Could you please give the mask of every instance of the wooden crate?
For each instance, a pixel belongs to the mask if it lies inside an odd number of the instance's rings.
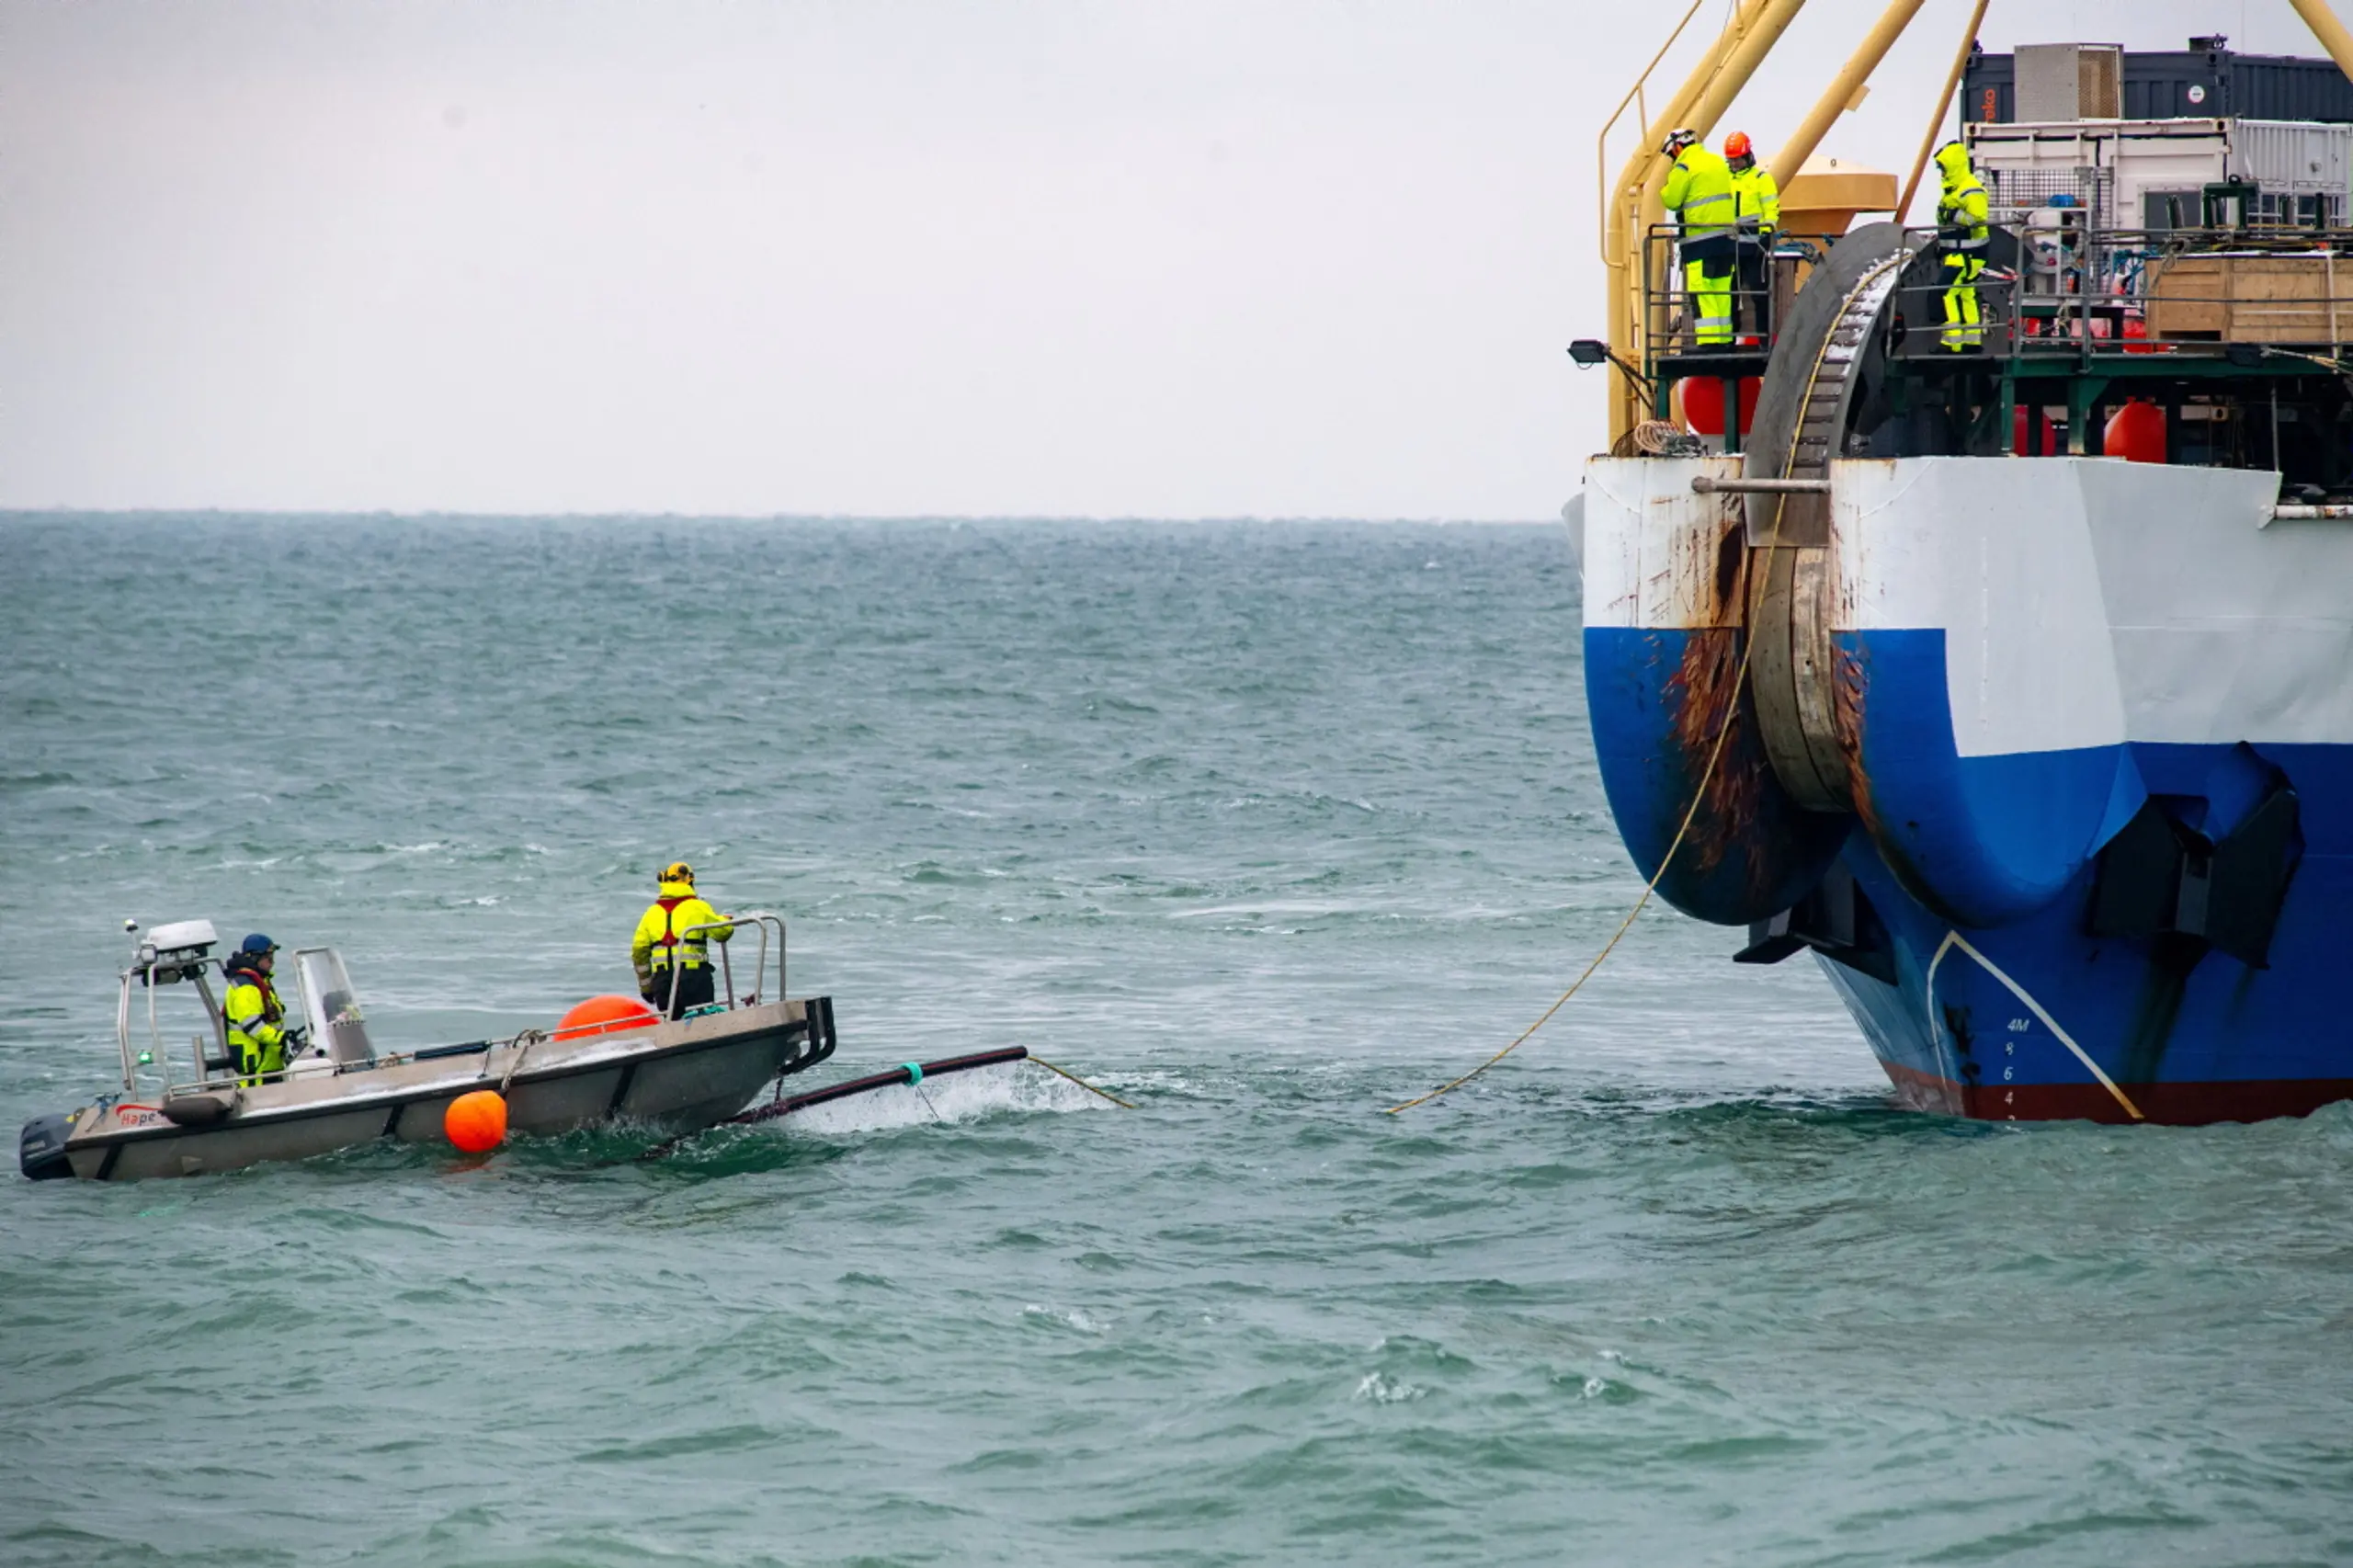
[[[2146,289],[2148,330],[2151,337],[2263,344],[2337,345],[2353,338],[2353,259],[2326,253],[2251,255],[2189,255],[2152,266]]]

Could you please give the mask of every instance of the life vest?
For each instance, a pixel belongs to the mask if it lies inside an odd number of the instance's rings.
[[[250,986],[259,990],[262,1006],[260,1022],[269,1025],[280,1024],[284,1017],[284,1008],[270,977],[255,969],[241,967],[230,967],[223,971],[228,991],[232,993],[240,986]],[[231,1020],[231,1033],[235,1034],[235,1020]]]
[[[683,967],[689,969],[699,968],[708,961],[708,932],[682,937],[676,931],[676,908],[684,904],[701,902],[699,894],[691,893],[658,898],[655,903],[665,913],[665,930],[649,953],[649,960],[656,970],[666,968],[672,960],[673,950],[683,948],[684,951],[676,955]]]

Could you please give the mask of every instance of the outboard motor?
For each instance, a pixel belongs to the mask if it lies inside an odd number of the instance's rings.
[[[52,1114],[36,1119],[25,1124],[20,1134],[20,1167],[23,1176],[36,1180],[69,1177],[74,1174],[64,1150],[79,1112]]]

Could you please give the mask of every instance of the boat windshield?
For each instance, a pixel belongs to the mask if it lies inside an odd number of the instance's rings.
[[[375,1056],[355,993],[339,954],[333,948],[301,949],[295,955],[300,983],[314,1043],[324,1046],[330,1059],[338,1063],[372,1062]]]

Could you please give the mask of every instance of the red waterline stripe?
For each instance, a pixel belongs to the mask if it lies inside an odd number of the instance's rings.
[[[1918,1110],[1990,1120],[2079,1119],[2129,1125],[2131,1119],[2109,1090],[2096,1083],[1962,1085],[1942,1076],[1881,1061],[1900,1099]],[[2302,1116],[2336,1101],[2353,1098],[2353,1079],[2303,1079],[2300,1080],[2119,1083],[2149,1123],[2194,1125]]]

